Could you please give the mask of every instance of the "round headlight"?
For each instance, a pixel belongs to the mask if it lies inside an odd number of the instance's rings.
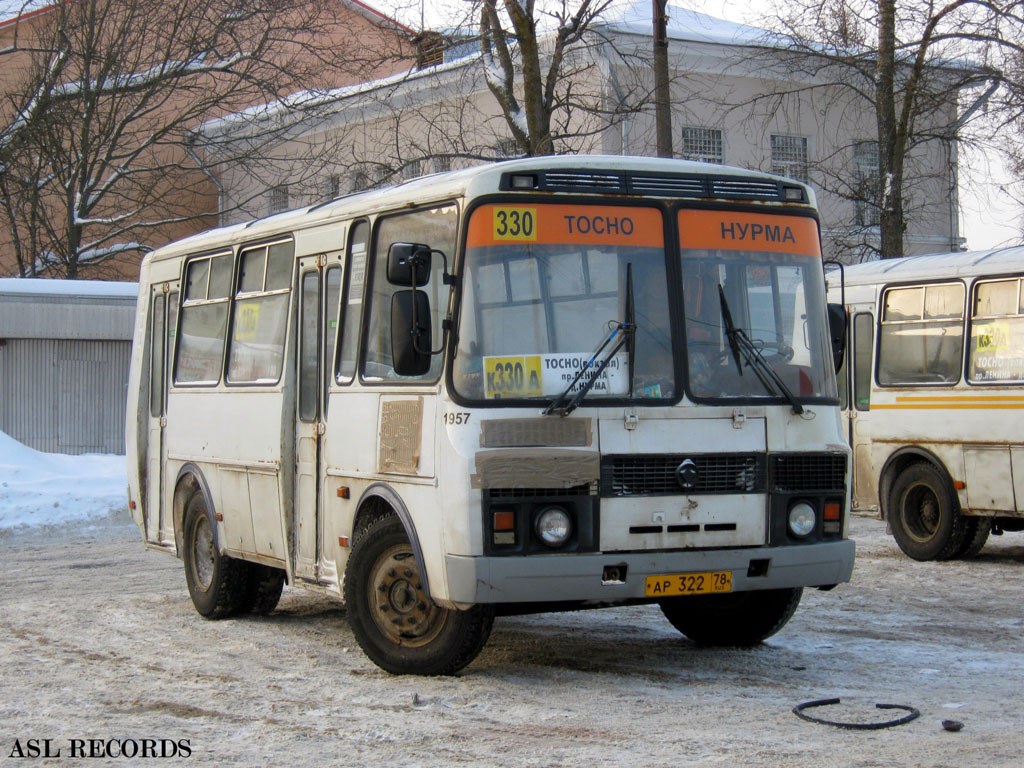
[[[567,511],[560,507],[547,507],[538,514],[535,521],[535,532],[542,542],[551,547],[557,547],[567,543],[572,533],[572,523],[571,518]]]
[[[790,508],[788,516],[788,525],[791,532],[798,537],[804,537],[810,534],[814,530],[816,522],[816,514],[814,508],[806,502],[798,502]]]

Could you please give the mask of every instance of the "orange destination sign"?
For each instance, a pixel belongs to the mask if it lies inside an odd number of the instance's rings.
[[[816,221],[809,217],[712,210],[682,210],[678,215],[681,248],[688,249],[730,250],[786,253],[817,257],[821,256],[818,230]]]
[[[474,210],[469,226],[468,247],[517,244],[554,244],[613,245],[662,248],[664,244],[663,223],[660,211],[653,208],[621,206],[538,204],[486,204]]]

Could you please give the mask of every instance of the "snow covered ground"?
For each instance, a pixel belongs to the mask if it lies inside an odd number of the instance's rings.
[[[853,580],[828,593],[808,590],[792,623],[762,646],[750,649],[702,649],[682,638],[653,606],[500,618],[482,655],[455,678],[397,678],[380,671],[360,653],[341,606],[330,598],[289,587],[271,616],[205,622],[191,607],[180,560],[145,549],[125,510],[122,457],[41,455],[0,434],[0,709],[0,762],[31,739],[48,739],[63,755],[52,764],[79,764],[69,754],[75,743],[134,747],[148,739],[189,751],[175,765],[307,765],[505,768],[579,768],[583,766],[836,768],[898,766],[929,768],[1017,768],[1024,752],[1024,616],[1020,596],[1024,535],[995,537],[975,560],[915,564],[899,552],[880,520],[856,517],[850,523],[858,551]],[[834,697],[842,702],[816,714],[837,720],[878,722],[880,702],[916,707],[921,717],[903,726],[881,730],[849,730],[800,721],[791,710],[798,703]],[[965,724],[959,733],[943,729],[943,719]],[[94,764],[134,764],[133,760],[100,760]]]
[[[74,456],[42,453],[27,447],[0,431],[0,531],[29,526],[61,525],[106,517],[113,513],[125,511],[127,502],[125,457],[110,455],[86,455]]]

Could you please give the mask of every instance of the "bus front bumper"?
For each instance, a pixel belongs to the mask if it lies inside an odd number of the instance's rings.
[[[646,577],[675,574],[731,571],[733,592],[796,587],[830,587],[850,580],[854,563],[855,543],[847,540],[802,546],[770,547],[717,550],[702,550],[491,557],[447,556],[448,601],[452,605],[578,601],[603,603],[645,599]],[[605,576],[616,571],[626,575],[622,580],[605,580]]]

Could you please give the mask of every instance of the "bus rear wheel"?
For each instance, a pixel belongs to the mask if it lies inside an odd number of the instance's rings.
[[[413,551],[401,522],[391,515],[377,519],[357,534],[346,569],[344,593],[350,625],[357,641],[370,660],[383,669],[394,674],[451,675],[467,665],[480,653],[488,638],[493,624],[494,612],[491,606],[477,606],[465,611],[446,609],[434,603],[427,593]]]
[[[960,511],[959,503],[947,479],[939,469],[931,464],[919,462],[911,465],[900,473],[893,484],[889,499],[889,521],[896,544],[906,554],[917,561],[947,560],[957,556],[963,546],[967,531],[966,520]]]
[[[662,600],[659,604],[662,611],[671,624],[684,635],[701,646],[751,646],[756,645],[781,630],[794,614],[802,597],[802,588],[786,588],[782,589],[741,592],[728,594],[679,597]]]
[[[184,545],[183,558],[187,585],[193,603],[198,613],[208,619],[225,618],[244,610],[249,591],[249,564],[223,555],[218,551],[213,527],[204,495],[197,489],[186,502],[184,521]]]
[[[972,558],[979,554],[987,541],[992,530],[992,519],[983,517],[965,517],[965,533],[963,541],[955,556],[959,558]]]

